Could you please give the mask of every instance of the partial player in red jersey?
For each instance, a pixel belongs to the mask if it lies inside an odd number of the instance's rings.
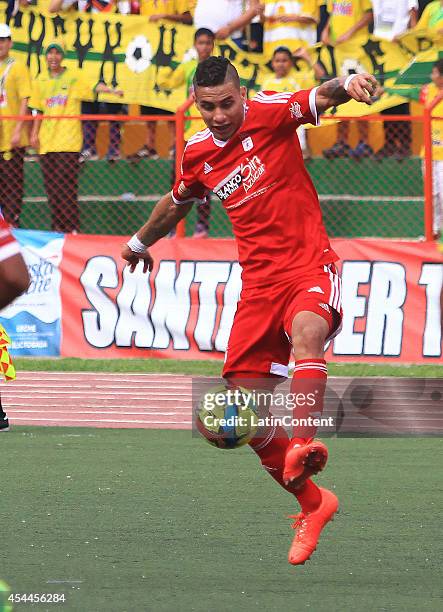
[[[0,309],[4,308],[27,289],[29,285],[29,276],[27,267],[21,254],[20,246],[12,234],[9,226],[0,214]]]
[[[11,232],[9,226],[0,214],[0,309],[5,307],[28,288],[30,280],[27,267],[21,254],[20,247]],[[9,430],[9,422],[6,414],[3,410],[0,398],[0,433]]]
[[[296,130],[303,123],[317,124],[319,115],[330,107],[339,105],[352,98],[370,105],[377,86],[376,78],[366,73],[332,80],[310,90],[293,93],[261,92],[248,101],[235,67],[225,58],[211,57],[198,66],[194,79],[196,103],[208,128],[189,139],[182,161],[182,172],[172,192],[161,199],[147,222],[122,249],[122,256],[132,271],[141,259],[145,270],[152,269],[153,261],[148,248],[172,229],[190,210],[194,202],[200,202],[211,190],[218,196],[231,220],[238,247],[243,287],[229,340],[223,375],[231,384],[248,379],[264,379],[271,387],[288,375],[288,363],[292,349],[296,362],[291,392],[315,393],[315,405],[310,407],[310,415],[319,416],[322,411],[327,372],[324,351],[325,343],[339,331],[341,320],[341,282],[334,263],[338,258],[331,247],[323,223],[317,194],[304,164]],[[252,440],[251,445],[272,477],[297,498],[302,510],[294,524],[296,532],[289,554],[289,563],[303,564],[315,549],[322,529],[338,510],[338,500],[332,492],[316,486],[310,477],[325,467],[328,455],[326,445],[314,439],[315,429],[296,430],[291,440],[283,427],[276,425]],[[306,416],[296,410],[294,417]]]

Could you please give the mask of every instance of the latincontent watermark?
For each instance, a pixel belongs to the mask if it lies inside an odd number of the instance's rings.
[[[322,416],[318,412],[317,398],[321,391],[315,390],[307,393],[299,392],[295,393],[289,392],[250,390],[241,387],[230,388],[225,385],[214,387],[202,393],[198,403],[199,418],[206,427],[212,430],[227,428],[234,429],[248,427],[259,428],[280,426],[286,428],[319,428],[334,429],[336,424],[333,415]]]
[[[228,417],[219,417],[213,414],[209,413],[202,416],[202,421],[205,426],[209,428],[222,427],[237,428],[251,426],[256,428],[263,427],[271,427],[275,426],[290,427],[312,427],[335,428],[335,421],[334,417],[318,417],[310,416],[303,418],[294,418],[290,415],[279,416],[269,415],[262,417],[252,414],[247,416],[235,415]]]
[[[297,393],[294,393],[294,384],[290,379],[274,385],[268,378],[258,379],[242,379],[235,388],[230,388],[229,381],[213,377],[194,377],[192,381],[192,430],[198,436],[197,418],[201,410],[213,413],[222,418],[230,418],[232,414],[224,410],[227,402],[237,408],[236,413],[238,417],[249,418],[243,408],[255,413],[264,425],[271,422],[282,424],[282,428],[277,430],[279,435],[285,431],[292,435],[293,431],[305,428],[316,427],[320,436],[347,436],[351,435],[366,436],[443,436],[443,378],[380,378],[346,377],[330,378],[325,386],[324,381],[297,381]],[[317,404],[315,400],[318,395],[312,393],[312,389],[318,390],[325,399]],[[294,420],[311,417],[311,421]]]

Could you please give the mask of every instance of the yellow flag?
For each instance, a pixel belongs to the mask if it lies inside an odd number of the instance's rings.
[[[14,380],[16,377],[16,372],[10,355],[8,350],[8,346],[11,345],[11,341],[4,327],[0,323],[0,361],[1,373],[4,377],[6,381]]]

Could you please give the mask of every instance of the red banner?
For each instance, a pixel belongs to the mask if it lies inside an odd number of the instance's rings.
[[[161,357],[190,359],[223,358],[241,287],[241,269],[237,262],[237,250],[233,240],[164,239],[151,249],[156,262],[153,272],[145,275],[139,269],[132,275],[125,269],[119,253],[125,238],[101,236],[66,235],[62,264],[62,356],[93,358]],[[339,265],[342,273],[344,318],[342,331],[328,349],[327,358],[332,361],[351,361],[419,363],[441,363],[442,340],[440,299],[443,282],[443,261],[435,246],[427,243],[374,240],[333,240],[333,246],[342,259]]]

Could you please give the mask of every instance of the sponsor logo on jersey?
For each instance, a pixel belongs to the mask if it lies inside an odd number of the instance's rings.
[[[241,165],[236,167],[231,173],[216,186],[213,190],[222,201],[226,200],[242,185],[246,194],[251,189],[258,180],[265,172],[265,166],[256,155],[251,158],[248,157]]]
[[[296,102],[291,103],[289,108],[292,118],[296,119],[300,119],[304,116],[303,115],[300,104],[299,103],[295,101]]]
[[[251,137],[248,137],[243,140],[242,141],[242,145],[245,152],[247,152],[253,149],[254,145],[253,141]]]
[[[242,183],[241,166],[238,166],[226,177],[215,187],[213,191],[217,194],[221,201],[224,201],[238,189]]]
[[[246,193],[250,190],[259,178],[264,174],[265,170],[265,166],[258,157],[259,156],[254,156],[252,159],[246,158],[246,162],[242,164],[241,169],[242,174],[243,178],[243,186]]]
[[[328,305],[324,303],[319,303],[319,306],[327,312],[330,313],[330,309],[329,305]]]
[[[338,16],[352,16],[353,12],[353,4],[352,0],[335,0],[333,4],[332,14]]]
[[[53,96],[46,99],[46,105],[48,108],[52,108],[58,106],[66,106],[67,104],[67,96],[65,95],[59,94],[54,96]]]
[[[213,171],[212,165],[211,167],[206,161],[204,164],[204,173],[205,175],[208,174]]]

